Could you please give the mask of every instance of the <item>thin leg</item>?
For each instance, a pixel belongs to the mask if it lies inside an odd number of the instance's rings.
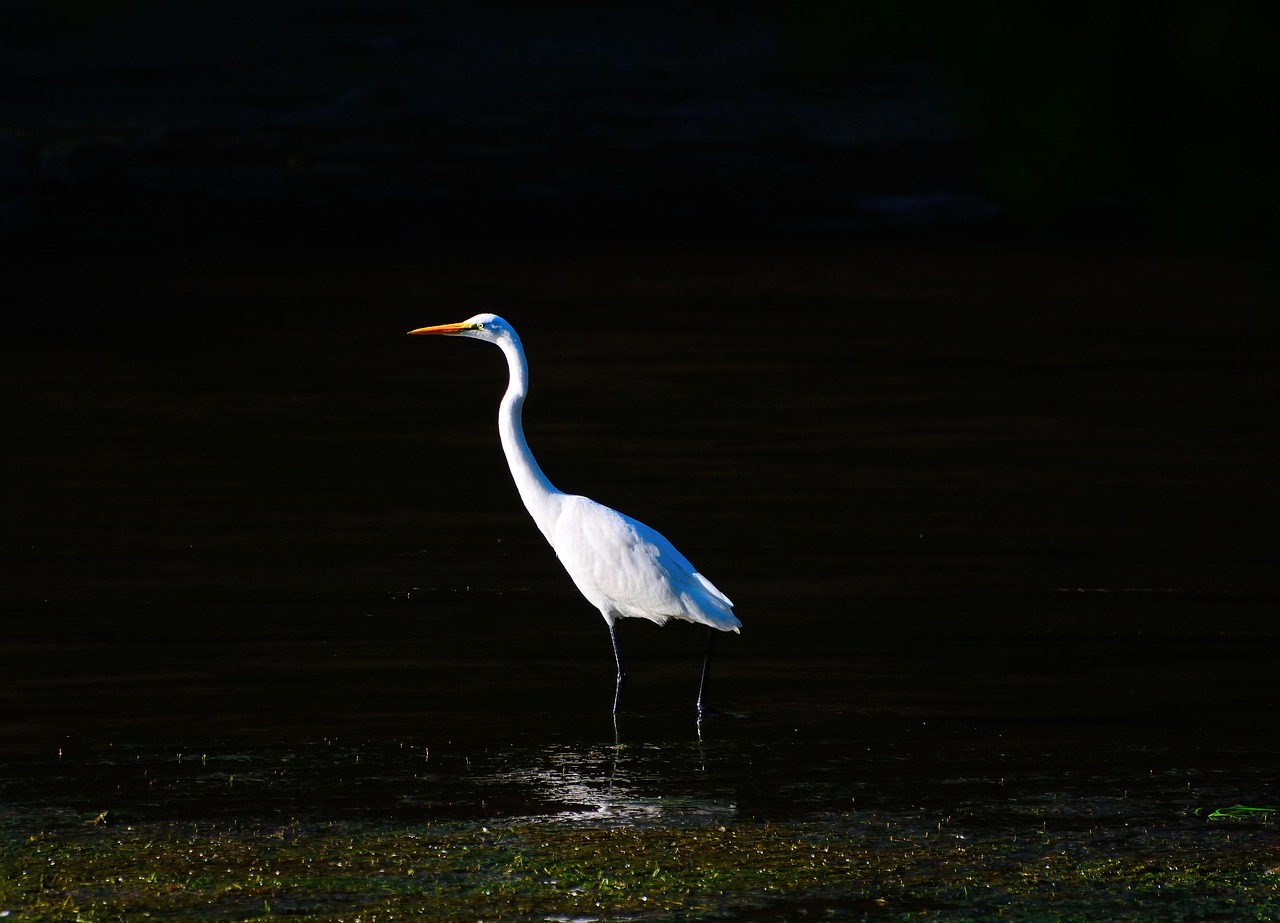
[[[696,706],[699,715],[709,714],[713,711],[704,705],[704,695],[706,690],[714,645],[717,633],[717,629],[709,628],[708,640],[705,654]]]
[[[609,625],[610,636],[617,667],[617,673],[615,695],[612,711],[615,715],[619,712],[622,694],[626,679],[626,674],[623,667],[617,635],[615,623],[611,621]]]

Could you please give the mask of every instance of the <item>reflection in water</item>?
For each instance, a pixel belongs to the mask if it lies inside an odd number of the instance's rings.
[[[636,822],[697,823],[728,820],[737,813],[731,789],[724,789],[722,776],[730,767],[714,765],[728,753],[708,753],[702,739],[702,718],[697,719],[697,738],[685,741],[627,741],[624,732],[625,720],[614,715],[615,740],[610,744],[555,744],[507,753],[480,778],[480,785],[504,788],[513,785],[528,789],[533,803],[558,806],[541,811],[540,818],[568,823],[613,824]]]
[[[541,815],[542,819],[573,823],[612,824],[660,820],[669,822],[693,815],[701,818],[733,815],[733,805],[715,801],[702,801],[674,798],[646,792],[638,766],[630,763],[626,745],[616,745],[597,749],[579,750],[556,749],[542,752],[540,765],[497,772],[492,779],[499,784],[517,783],[537,792],[539,800],[562,806],[560,810]]]

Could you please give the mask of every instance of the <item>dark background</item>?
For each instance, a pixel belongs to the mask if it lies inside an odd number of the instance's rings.
[[[1133,235],[1195,249],[1228,248],[1273,232],[1277,198],[1272,141],[1278,66],[1270,52],[1278,15],[1264,3],[1084,3],[1065,13],[1019,3],[473,3],[170,3],[141,0],[7,3],[3,23],[3,223],[19,242],[86,244],[129,236],[169,245],[327,247],[348,251],[466,241],[470,247],[549,233],[577,242],[643,237],[704,243],[749,232],[786,236],[912,225],[1056,229],[1082,240]]]
[[[457,711],[489,715],[514,699],[551,712],[609,692],[608,642],[518,508],[492,430],[502,366],[473,344],[408,339],[402,331],[493,309],[517,324],[533,357],[530,439],[553,481],[654,523],[738,602],[745,634],[725,644],[724,691],[740,705],[1103,717],[1125,700],[1132,717],[1274,722],[1276,292],[1275,11],[1265,3],[1084,3],[1058,15],[1024,4],[133,3],[8,3],[0,30],[0,219],[5,269],[3,528],[7,740],[391,728]],[[700,640],[625,626],[640,659],[632,694],[652,702],[667,675],[693,682]]]

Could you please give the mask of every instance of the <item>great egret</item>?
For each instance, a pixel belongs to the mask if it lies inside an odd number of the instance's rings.
[[[567,494],[554,487],[537,464],[524,437],[521,412],[528,389],[528,365],[519,337],[507,320],[485,312],[459,323],[423,327],[408,331],[413,335],[455,335],[493,343],[503,351],[509,367],[509,383],[500,404],[498,419],[500,439],[514,481],[525,507],[583,596],[600,611],[609,629],[617,670],[613,713],[618,713],[625,678],[615,625],[619,617],[645,618],[660,625],[673,618],[710,626],[697,702],[698,715],[705,713],[704,696],[716,631],[738,631],[741,624],[733,613],[730,599],[701,574],[660,532],[586,497]]]

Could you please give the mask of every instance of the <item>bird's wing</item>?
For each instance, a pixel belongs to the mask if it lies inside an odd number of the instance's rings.
[[[733,629],[739,624],[732,614],[729,599],[697,571],[691,563],[659,532],[629,517],[584,497],[569,497],[553,529],[552,545],[580,591],[596,606],[607,606],[619,615],[648,618],[661,624],[671,617]]]
[[[705,576],[700,573],[695,571],[692,575],[701,585],[707,592],[727,606],[732,608],[733,602],[709,580]]]

